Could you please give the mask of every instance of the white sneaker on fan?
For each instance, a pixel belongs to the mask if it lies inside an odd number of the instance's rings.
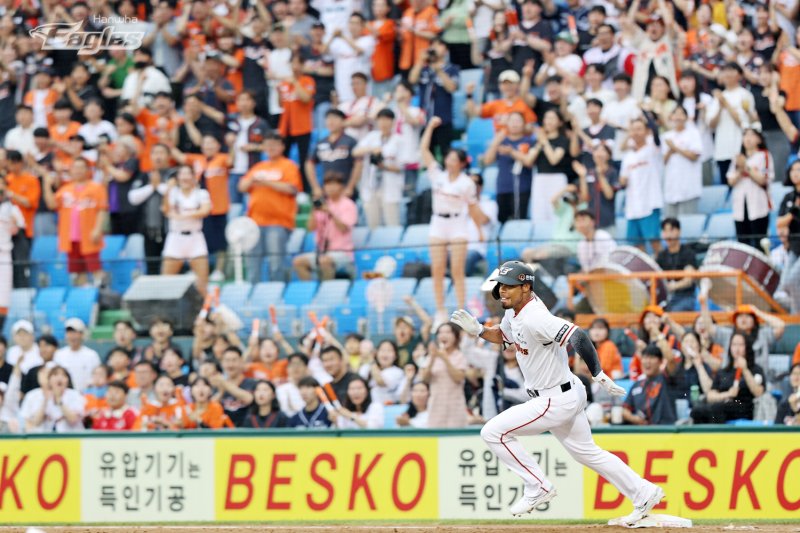
[[[519,516],[530,513],[536,508],[554,499],[557,493],[554,487],[549,492],[541,491],[535,496],[527,496],[523,495],[520,499],[509,508],[512,515]]]

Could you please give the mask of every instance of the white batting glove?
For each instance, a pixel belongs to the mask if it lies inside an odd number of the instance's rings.
[[[458,310],[452,313],[450,321],[454,323],[467,333],[477,337],[481,335],[485,328],[480,322],[467,311],[462,309],[463,310]]]
[[[627,393],[625,389],[615,384],[613,380],[609,377],[602,371],[598,375],[593,377],[593,381],[600,384],[611,396],[625,396]]]

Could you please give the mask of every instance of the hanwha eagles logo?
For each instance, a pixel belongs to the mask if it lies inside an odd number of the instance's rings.
[[[520,281],[525,281],[526,277],[524,274],[519,274],[517,279]]]

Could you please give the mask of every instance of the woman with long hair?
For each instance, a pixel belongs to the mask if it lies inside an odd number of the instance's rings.
[[[589,330],[589,336],[597,351],[602,370],[613,379],[620,379],[623,375],[623,370],[621,356],[618,348],[614,342],[610,339],[610,324],[605,318],[597,317],[591,324]]]
[[[410,393],[411,397],[407,410],[397,417],[396,422],[399,427],[428,428],[428,406],[430,395],[430,388],[428,384],[424,382],[418,382],[413,384]]]
[[[84,430],[83,422],[85,406],[85,398],[77,391],[73,389],[71,379],[66,369],[60,366],[55,366],[48,371],[46,385],[28,392],[25,396],[20,409],[21,418],[25,421],[25,432],[32,433],[72,432]]]
[[[642,105],[642,109],[653,113],[661,132],[663,132],[668,125],[670,116],[678,104],[675,100],[675,96],[672,92],[669,81],[664,76],[655,76],[651,81],[649,91],[649,96],[646,97]]]
[[[429,347],[427,364],[423,365],[420,371],[420,378],[430,386],[429,416],[428,422],[430,428],[454,428],[467,426],[467,405],[464,389],[467,360],[460,350],[460,328],[452,323],[448,322],[439,326],[436,331],[435,342]]]
[[[253,391],[254,400],[249,411],[244,417],[241,427],[250,428],[276,428],[287,427],[289,419],[286,414],[281,411],[274,384],[266,380],[258,381]]]
[[[676,374],[671,388],[675,391],[675,398],[685,398],[691,400],[691,387],[697,386],[702,394],[708,394],[712,387],[712,370],[705,362],[707,354],[703,349],[699,336],[693,331],[685,331],[681,337],[681,363],[676,369]]]
[[[287,368],[288,360],[284,359],[279,359],[281,352],[279,344],[273,338],[260,338],[256,336],[251,336],[248,344],[247,359],[248,363],[245,377],[262,380],[268,380],[279,384],[287,379]]]
[[[341,406],[334,415],[336,426],[341,429],[378,429],[384,427],[384,412],[383,405],[372,400],[368,383],[365,379],[359,376],[352,379],[348,384],[346,396]]]
[[[363,379],[368,380],[371,391],[372,400],[381,404],[390,404],[398,402],[399,390],[405,374],[399,366],[399,357],[397,345],[392,340],[383,340],[378,345],[373,360],[360,366],[358,373]]]
[[[754,412],[754,400],[765,393],[765,377],[763,369],[754,363],[755,356],[752,343],[744,334],[737,332],[733,336],[730,341],[728,366],[718,372],[706,397],[706,404],[695,407],[691,412],[691,416],[695,423],[724,423],[731,420],[742,419],[752,419]]]
[[[743,135],[741,152],[727,173],[727,182],[732,189],[731,200],[737,238],[740,242],[758,249],[762,238],[767,236],[771,204],[768,186],[775,176],[774,160],[767,149],[762,133],[750,127]],[[724,236],[712,234],[711,238],[719,238]]]
[[[791,368],[789,375],[789,383],[791,388],[791,392],[788,396],[778,407],[775,424],[794,425],[800,425],[800,363],[795,363]]]
[[[529,151],[526,165],[535,165],[537,172],[533,178],[531,193],[532,201],[532,218],[534,225],[538,222],[551,222],[556,220],[556,215],[551,200],[556,193],[566,187],[568,181],[567,177],[571,170],[571,157],[569,153],[570,142],[564,130],[564,122],[560,113],[555,109],[550,109],[542,116],[542,126],[536,133],[535,145]]]
[[[431,139],[434,131],[441,123],[441,118],[433,116],[425,129],[420,144],[421,162],[428,171],[432,192],[432,214],[429,237],[430,241],[431,272],[436,308],[436,322],[446,322],[448,314],[445,307],[444,280],[449,251],[450,259],[450,272],[456,296],[456,304],[459,309],[464,308],[466,303],[465,271],[469,228],[468,215],[479,229],[489,220],[479,209],[475,183],[465,173],[468,163],[468,155],[461,150],[451,149],[444,158],[444,168],[440,167],[430,150]],[[486,236],[481,235],[481,241],[485,240]]]
[[[784,197],[779,205],[777,223],[777,228],[788,232],[789,247],[788,252],[788,262],[790,266],[781,272],[781,280],[776,293],[783,291],[789,296],[790,310],[792,314],[800,313],[800,259],[800,160],[796,160],[789,165],[784,184],[793,187]]]
[[[212,399],[213,389],[209,381],[203,377],[197,377],[193,382],[191,386],[191,394],[192,402],[184,407],[183,429],[203,428],[201,429],[219,429],[225,427],[234,427],[230,420],[224,412],[222,405],[217,401]]]

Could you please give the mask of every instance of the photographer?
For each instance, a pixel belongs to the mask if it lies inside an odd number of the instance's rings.
[[[356,204],[344,194],[346,178],[343,173],[329,172],[324,175],[323,184],[324,198],[314,200],[314,210],[308,222],[308,232],[316,231],[316,252],[301,254],[294,259],[293,265],[300,280],[311,280],[313,271],[318,270],[320,280],[334,279],[337,273],[345,270],[353,261],[353,251],[354,247],[352,231],[358,220],[358,212]]]
[[[460,68],[450,63],[447,45],[440,39],[435,37],[426,53],[420,56],[409,73],[408,80],[411,84],[417,85],[420,98],[420,106],[425,112],[426,117],[439,116],[442,123],[434,132],[431,144],[431,149],[435,154],[437,147],[441,158],[449,151],[450,144],[453,139],[453,94],[458,88],[458,83]]]
[[[787,265],[782,272],[780,285],[778,291],[784,290],[790,297],[790,313],[800,312],[800,264],[797,260],[800,255],[800,161],[795,161],[789,167],[784,184],[793,186],[793,190],[787,193],[780,204],[777,221],[777,229],[788,228],[789,232],[789,248]]]
[[[383,109],[378,112],[376,121],[377,129],[368,133],[353,150],[353,157],[363,157],[364,162],[360,185],[359,194],[363,204],[367,225],[372,229],[380,225],[395,226],[400,225],[400,203],[403,197],[404,178],[399,160],[399,155],[402,149],[402,138],[394,131],[395,115],[391,109]]]

